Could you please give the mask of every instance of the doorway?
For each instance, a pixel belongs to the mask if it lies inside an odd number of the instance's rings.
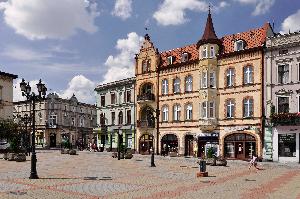
[[[150,154],[150,148],[154,149],[153,148],[153,142],[154,138],[153,135],[143,134],[145,135],[141,136],[139,143],[139,150],[140,154],[146,155]]]
[[[55,133],[51,133],[50,136],[50,147],[56,147],[56,134]]]
[[[193,135],[186,135],[185,138],[185,156],[192,156],[194,155],[193,148],[194,148],[193,145]]]

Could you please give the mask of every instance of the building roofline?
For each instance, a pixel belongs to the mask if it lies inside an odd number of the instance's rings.
[[[125,83],[135,82],[136,78],[135,77],[131,77],[129,78],[123,79],[107,83],[98,85],[94,90],[97,91],[101,89],[102,89],[113,86],[118,84]]]
[[[18,75],[16,75],[4,72],[0,71],[0,75],[10,77],[14,79],[18,78]]]

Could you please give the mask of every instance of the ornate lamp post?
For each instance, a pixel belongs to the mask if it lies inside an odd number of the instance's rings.
[[[23,78],[21,84],[20,82],[20,86],[22,93],[22,95],[26,97],[28,101],[32,102],[32,132],[33,130],[32,137],[32,149],[31,164],[31,168],[30,179],[37,179],[39,178],[37,174],[36,166],[37,158],[36,160],[35,143],[35,103],[38,99],[39,100],[45,99],[47,89],[45,85],[45,84],[42,83],[41,79],[40,79],[38,84],[36,84],[38,91],[38,95],[37,95],[33,92],[31,92],[31,87],[27,81],[27,84]]]

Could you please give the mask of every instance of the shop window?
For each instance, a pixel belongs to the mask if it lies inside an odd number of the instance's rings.
[[[296,157],[296,134],[278,134],[278,153],[279,157]]]

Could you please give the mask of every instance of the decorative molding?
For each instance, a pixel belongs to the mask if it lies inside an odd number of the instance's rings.
[[[294,92],[291,90],[286,91],[285,88],[283,88],[278,91],[274,93],[277,95],[290,95]]]
[[[293,60],[293,58],[284,58],[286,59],[281,59],[275,60],[276,64],[281,63],[292,62]]]

